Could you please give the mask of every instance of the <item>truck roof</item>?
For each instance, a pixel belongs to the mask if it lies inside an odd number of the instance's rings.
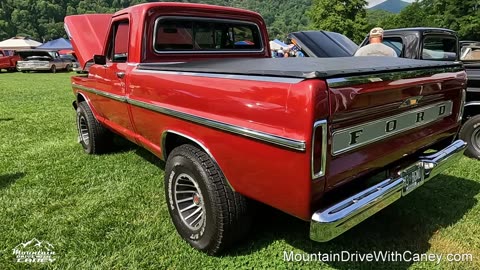
[[[385,30],[385,33],[393,33],[410,32],[427,33],[425,32],[432,33],[440,33],[447,34],[456,35],[456,32],[450,29],[441,28],[427,27],[414,27],[412,28],[407,28],[391,29]]]
[[[147,3],[135,5],[121,10],[113,14],[114,17],[117,16],[128,13],[142,13],[153,8],[173,8],[184,9],[182,8],[194,9],[211,10],[217,12],[222,12],[222,11],[230,13],[232,12],[237,13],[242,13],[248,16],[262,17],[259,13],[243,9],[223,6],[210,5],[206,4],[189,3],[169,2],[155,2],[153,3]]]

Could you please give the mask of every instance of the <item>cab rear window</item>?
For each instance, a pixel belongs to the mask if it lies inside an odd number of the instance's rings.
[[[431,60],[443,60],[452,61],[457,59],[457,41],[455,38],[439,36],[428,36],[424,38],[422,54],[422,59]]]
[[[257,25],[252,23],[226,20],[214,20],[181,18],[158,18],[155,24],[154,33],[154,50],[158,53],[173,51],[219,51],[217,52],[226,51],[259,51],[263,50],[261,37],[259,29]]]

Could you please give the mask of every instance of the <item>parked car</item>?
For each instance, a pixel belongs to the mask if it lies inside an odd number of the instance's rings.
[[[92,61],[86,63],[85,67],[83,68],[78,61],[73,63],[73,67],[72,70],[79,74],[84,74],[88,73],[88,71],[90,67],[93,63]]]
[[[22,72],[33,71],[50,71],[55,74],[58,70],[70,70],[72,66],[72,62],[70,59],[62,58],[58,52],[59,51],[37,50],[25,50],[17,52],[22,58],[22,60],[17,62],[17,69]]]
[[[414,190],[459,160],[465,149],[465,142],[455,139],[460,126],[466,75],[461,63],[377,57],[307,58],[272,59],[264,20],[258,13],[234,8],[186,3],[157,2],[133,6],[111,15],[99,14],[69,16],[65,18],[66,29],[82,67],[93,58],[88,76],[71,77],[80,145],[87,154],[107,152],[114,132],[140,145],[166,161],[164,183],[166,201],[172,221],[178,232],[191,246],[213,255],[247,234],[251,218],[247,199],[259,201],[310,222],[310,238],[317,241],[329,241]],[[347,183],[365,183],[377,175],[381,180],[359,191]],[[241,40],[250,40],[249,44],[236,45]]]
[[[8,71],[15,71],[17,63],[20,59],[20,57],[14,51],[10,50],[9,51],[0,49],[0,70],[5,69]]]
[[[68,67],[67,71],[72,71],[74,66],[79,62],[77,60],[73,55],[69,54],[60,54],[60,58],[65,61],[68,62],[70,62],[69,69]]]

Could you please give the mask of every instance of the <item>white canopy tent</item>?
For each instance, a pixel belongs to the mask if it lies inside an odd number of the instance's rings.
[[[14,37],[0,42],[0,48],[2,49],[9,50],[13,50],[30,49],[35,48],[38,46],[42,45],[42,43],[32,40],[28,38],[22,38]]]

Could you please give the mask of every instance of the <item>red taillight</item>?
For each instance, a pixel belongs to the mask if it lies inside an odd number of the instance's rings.
[[[316,121],[313,128],[312,145],[311,169],[312,171],[312,179],[316,179],[325,175],[326,163],[327,138],[327,120]]]

